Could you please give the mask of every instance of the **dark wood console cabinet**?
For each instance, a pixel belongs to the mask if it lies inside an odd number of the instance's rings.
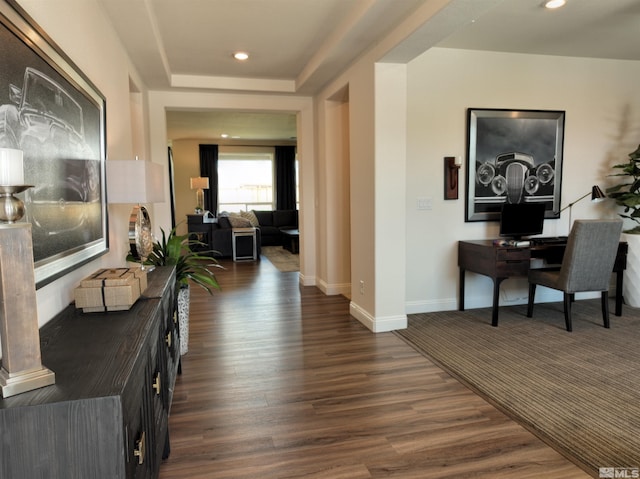
[[[161,267],[149,274],[147,290],[128,312],[84,313],[71,305],[40,329],[42,362],[56,374],[56,384],[0,400],[0,479],[83,479],[154,478],[158,476],[161,459],[169,454],[168,420],[175,381],[180,362],[177,317],[175,302],[175,274],[173,268]]]

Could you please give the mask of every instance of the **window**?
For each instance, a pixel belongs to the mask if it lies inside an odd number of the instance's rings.
[[[257,210],[273,210],[273,178],[274,174],[273,159],[273,153],[220,153],[218,160],[218,193],[219,211],[227,211],[231,212]]]

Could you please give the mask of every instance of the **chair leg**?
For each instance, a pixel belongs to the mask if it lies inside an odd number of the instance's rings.
[[[534,301],[535,297],[536,285],[535,283],[529,283],[529,291],[528,300],[527,313],[527,317],[531,318],[533,314],[533,309]]]
[[[571,309],[572,295],[565,292],[564,295],[564,313],[567,332],[571,332],[572,330],[571,313]]]
[[[601,294],[601,302],[603,319],[604,327],[606,328],[610,328],[609,314],[608,301],[608,291],[603,291]]]

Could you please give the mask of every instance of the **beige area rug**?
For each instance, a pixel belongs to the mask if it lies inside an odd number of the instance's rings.
[[[442,367],[589,473],[598,478],[598,467],[640,468],[640,310],[625,306],[621,318],[611,314],[611,329],[602,328],[599,300],[584,300],[575,302],[572,309],[574,332],[568,333],[565,329],[561,303],[536,304],[533,318],[526,318],[526,305],[500,308],[500,325],[496,328],[491,326],[491,309],[431,313],[410,315],[408,328],[395,333],[417,350],[432,359]]]
[[[299,271],[299,255],[291,253],[280,246],[263,246],[261,248],[262,256],[266,257],[280,272],[295,272]]]

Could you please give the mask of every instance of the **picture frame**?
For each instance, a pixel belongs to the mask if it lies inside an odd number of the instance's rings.
[[[467,108],[467,159],[465,222],[499,220],[502,203],[545,202],[545,218],[558,218],[560,214],[565,112],[557,110],[520,110]]]
[[[0,57],[3,67],[0,71],[0,113],[6,120],[0,126],[0,147],[23,150],[25,183],[33,186],[19,196],[24,200],[26,213],[22,221],[31,222],[36,288],[40,288],[108,251],[108,226],[105,177],[106,145],[106,99],[95,86],[14,0],[0,0]]]

